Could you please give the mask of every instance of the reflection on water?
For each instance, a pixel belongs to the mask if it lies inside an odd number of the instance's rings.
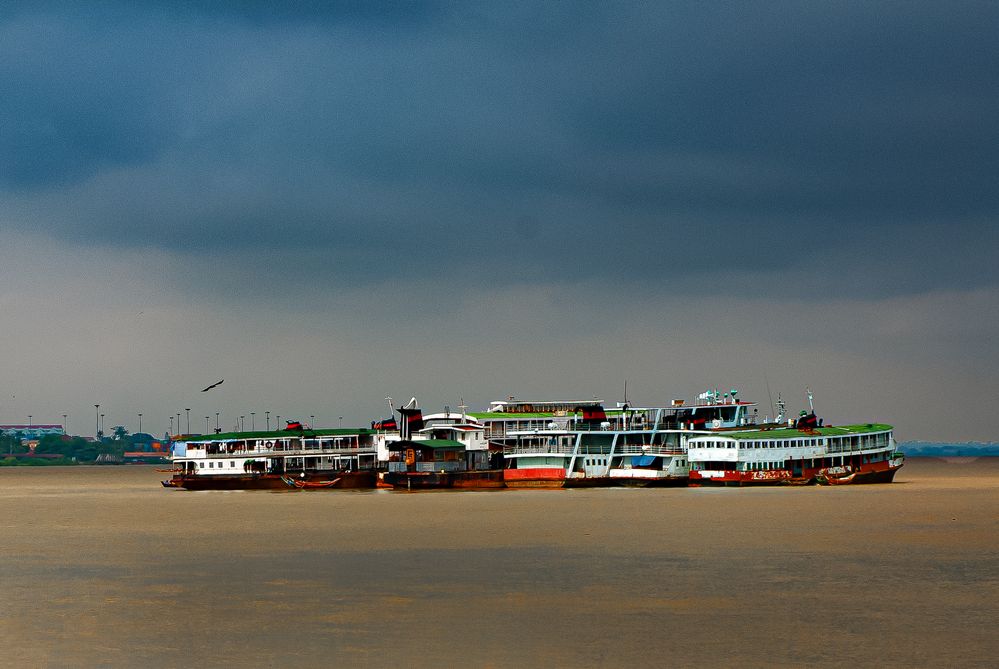
[[[0,623],[6,632],[5,663],[44,666],[324,665],[581,666],[720,664],[871,665],[981,665],[999,652],[991,624],[999,615],[999,461],[951,462],[912,459],[891,485],[826,488],[541,490],[420,494],[385,492],[191,492],[162,489],[151,467],[0,469],[0,552],[5,572],[0,584]]]

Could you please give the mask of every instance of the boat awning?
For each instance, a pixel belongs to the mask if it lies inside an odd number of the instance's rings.
[[[657,457],[650,455],[644,455],[640,456],[632,456],[632,465],[634,466],[645,467],[653,464]]]
[[[440,449],[465,449],[465,444],[457,440],[443,439],[431,439],[429,440],[415,440],[414,443],[423,448]]]
[[[466,445],[461,442],[456,440],[442,439],[431,439],[427,440],[402,440],[389,443],[386,448],[390,451],[403,451],[410,448],[419,449],[449,449],[464,450]]]

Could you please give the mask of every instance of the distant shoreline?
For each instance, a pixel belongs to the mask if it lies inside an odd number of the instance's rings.
[[[984,457],[999,456],[999,443],[966,442],[962,443],[947,443],[911,441],[898,443],[898,449],[909,457]]]

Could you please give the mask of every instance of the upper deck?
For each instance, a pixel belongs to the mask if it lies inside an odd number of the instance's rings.
[[[806,431],[795,428],[779,428],[764,430],[740,431],[724,435],[739,440],[781,440],[821,436],[826,437],[835,437],[879,433],[893,430],[893,426],[885,424],[873,423],[849,425],[816,427]]]
[[[307,438],[330,437],[354,435],[372,435],[378,433],[374,430],[366,428],[326,428],[314,430],[312,429],[292,430],[255,431],[235,432],[225,432],[216,434],[200,435],[177,435],[173,438],[173,442],[198,443],[223,442],[250,440],[270,440],[296,438]]]
[[[252,456],[271,455],[285,457],[310,455],[374,453],[380,440],[384,440],[385,434],[364,428],[342,428],[336,429],[233,432],[208,435],[186,435],[176,438],[173,453],[173,458],[204,458],[237,456],[241,455]]]
[[[670,406],[648,407],[622,407],[606,409],[598,405],[588,404],[571,411],[502,411],[474,412],[467,415],[485,426],[487,437],[494,439],[534,431],[647,431],[686,430],[695,431],[749,428],[757,424],[758,416],[755,403],[743,401],[705,402],[688,403],[681,400],[675,400]]]

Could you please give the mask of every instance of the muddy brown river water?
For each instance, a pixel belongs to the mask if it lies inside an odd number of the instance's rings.
[[[319,666],[591,667],[648,666],[996,666],[999,649],[999,458],[909,460],[891,485],[738,489],[601,489],[407,493],[386,491],[192,492],[160,488],[161,475],[146,467],[0,468],[0,627],[4,637],[0,666],[38,667]]]

